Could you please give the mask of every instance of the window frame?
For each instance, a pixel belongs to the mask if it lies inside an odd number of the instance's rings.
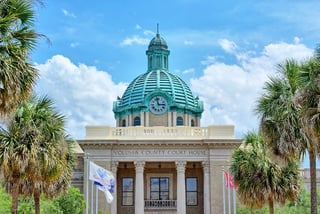
[[[157,177],[162,178],[166,177],[169,178],[169,200],[173,200],[173,174],[169,173],[148,173],[146,174],[147,186],[147,198],[149,201],[151,197],[150,194],[150,188],[151,190],[150,183],[150,178],[153,177]]]
[[[186,177],[185,181],[186,183],[186,206],[198,206],[198,177]],[[195,180],[195,189],[190,190],[188,189],[189,185],[188,186],[188,181],[192,180],[190,179]],[[188,195],[193,194],[195,194],[195,200],[188,200],[189,197],[192,197]],[[189,192],[190,194],[188,194]]]
[[[183,117],[179,116],[176,118],[176,125],[179,126],[183,126],[184,124],[184,122]]]
[[[150,190],[149,188],[150,194],[150,200],[170,200],[170,179],[167,177],[151,177],[149,178],[150,186]],[[152,190],[152,184],[151,180],[154,180],[158,180],[158,190]],[[162,185],[161,184],[161,180],[166,180],[167,182],[166,181],[167,190],[161,189]],[[152,194],[153,196],[155,192],[156,194],[158,199],[152,199]],[[162,199],[162,196],[167,196],[167,199]]]
[[[121,190],[121,206],[134,206],[134,199],[135,201],[134,194],[134,190],[135,192],[134,185],[134,178],[132,177],[123,177],[121,180],[122,183],[121,184],[122,189]],[[129,180],[129,178],[132,182],[131,182],[132,184],[132,188],[131,186],[130,190],[124,190],[124,180]],[[131,198],[131,203],[123,203],[130,200],[127,199],[125,200],[124,201],[124,197],[128,198],[131,197],[132,199]],[[130,194],[127,193],[132,193]]]
[[[140,126],[141,124],[141,118],[139,116],[135,116],[137,117],[134,117],[134,124],[132,125],[136,126]]]
[[[122,119],[121,123],[121,127],[126,127],[126,120],[124,119]]]

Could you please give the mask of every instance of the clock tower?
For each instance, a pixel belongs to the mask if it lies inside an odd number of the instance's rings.
[[[144,126],[148,127],[157,126],[171,127],[178,126],[200,126],[200,120],[203,109],[203,103],[196,97],[194,97],[188,85],[180,78],[169,71],[169,56],[170,52],[166,42],[160,35],[157,29],[157,34],[150,42],[146,52],[147,58],[147,71],[134,79],[129,85],[121,98],[114,102],[113,110],[118,127],[135,126]]]

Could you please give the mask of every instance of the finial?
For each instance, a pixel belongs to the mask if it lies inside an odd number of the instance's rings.
[[[157,23],[157,35],[159,35],[159,23]]]

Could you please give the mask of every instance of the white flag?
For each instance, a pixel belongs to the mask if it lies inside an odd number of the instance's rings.
[[[97,165],[90,161],[89,179],[93,181],[95,185],[97,185],[99,189],[105,193],[106,197],[108,203],[111,203],[113,201],[113,197],[111,193],[115,192],[114,191],[115,185],[115,179],[112,173],[109,171]]]

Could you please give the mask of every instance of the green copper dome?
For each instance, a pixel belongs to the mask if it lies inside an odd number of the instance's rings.
[[[119,104],[119,108],[124,108],[129,106],[138,105],[144,103],[145,98],[148,94],[153,92],[157,90],[167,93],[171,98],[172,104],[178,105],[182,107],[196,108],[198,105],[197,99],[194,98],[190,89],[187,85],[182,79],[175,75],[167,71],[163,70],[157,70],[155,71],[147,72],[139,76],[132,81],[124,93],[120,103]]]
[[[158,32],[155,37],[150,42],[146,53],[148,60],[148,70],[134,79],[129,85],[121,98],[114,102],[113,110],[116,118],[122,117],[131,114],[135,114],[142,112],[149,111],[149,102],[152,97],[159,95],[164,96],[169,105],[168,111],[173,111],[181,113],[186,113],[200,118],[203,111],[203,104],[199,99],[194,97],[189,87],[182,79],[168,71],[168,57],[170,52],[166,42]]]
[[[148,50],[152,50],[161,49],[167,50],[168,48],[166,41],[161,37],[159,33],[157,33],[156,37],[153,38],[150,42],[148,48]]]

